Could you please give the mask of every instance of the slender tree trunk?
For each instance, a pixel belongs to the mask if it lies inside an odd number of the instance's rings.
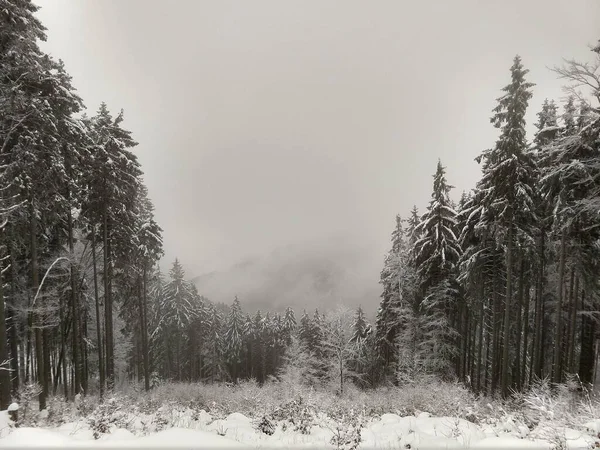
[[[485,358],[485,365],[483,373],[484,377],[484,390],[487,394],[494,390],[491,384],[491,378],[493,378],[492,372],[493,370],[493,362],[490,350],[490,346],[492,339],[492,334],[490,331],[489,325],[486,329],[486,335]]]
[[[43,336],[42,356],[43,358],[43,384],[46,390],[46,399],[49,395],[49,391],[51,384],[51,369],[50,352],[51,340],[50,331],[47,327],[42,330]]]
[[[18,331],[18,325],[13,306],[6,301],[6,307],[8,330],[7,329],[8,334],[10,351],[10,369],[11,389],[13,396],[16,396],[18,392],[20,383],[19,372]]]
[[[60,321],[62,330],[60,339],[61,343],[61,356],[59,361],[63,361],[63,359],[66,355],[67,324],[66,323],[64,311],[65,305],[64,299],[61,296],[60,310],[59,308]],[[63,371],[63,377],[64,391],[65,399],[68,399],[68,386],[66,374],[66,363],[62,363]]]
[[[9,246],[10,251],[11,277],[10,292],[11,290],[11,302],[6,303],[9,327],[8,334],[10,341],[10,346],[12,378],[12,395],[17,398],[21,381],[23,378],[22,372],[23,368],[22,361],[22,355],[19,351],[19,347],[21,343],[20,325],[15,307],[17,292],[17,288],[16,283],[18,278],[17,271],[16,258],[14,246],[14,232],[11,227],[11,232],[9,236],[10,241]]]
[[[512,306],[512,276],[513,228],[512,222],[508,227],[508,232],[506,248],[506,291],[504,317],[503,330],[503,343],[502,364],[501,387],[501,392],[503,397],[507,397],[509,384],[508,380],[509,374],[509,368],[510,364],[509,359],[510,331],[510,309]]]
[[[465,379],[466,369],[465,365],[466,365],[467,338],[468,333],[466,319],[467,321],[465,302],[461,302],[460,310],[458,319],[460,334],[460,355],[458,359],[458,374],[460,379],[463,380]]]
[[[463,366],[462,370],[464,379],[470,378],[469,373],[469,367],[470,360],[469,356],[470,352],[471,334],[470,325],[471,320],[465,305],[464,312],[465,317],[463,331],[464,329],[464,353]]]
[[[477,342],[479,319],[473,310],[471,317],[471,321],[473,325],[473,329],[471,333],[471,339],[469,347],[469,372],[471,383],[471,387],[474,388],[475,386],[475,375],[477,348]]]
[[[8,344],[6,324],[5,311],[5,306],[3,290],[2,267],[0,261],[0,410],[6,410],[11,402],[11,376],[7,342]]]
[[[563,333],[562,314],[564,291],[565,260],[566,248],[566,231],[563,231],[561,235],[560,248],[560,253],[558,277],[558,299],[556,311],[556,320],[555,343],[553,366],[553,383],[560,383],[562,380],[562,337]]]
[[[77,286],[77,277],[74,256],[73,222],[70,207],[67,215],[68,229],[68,242],[71,260],[70,265],[70,276],[71,292],[70,292],[72,324],[72,356],[75,376],[74,380],[75,388],[75,395],[81,391],[81,377],[82,371],[80,353],[80,344],[79,340],[80,336],[79,313]]]
[[[521,344],[522,336],[521,332],[522,324],[522,311],[524,291],[525,262],[522,256],[520,258],[520,269],[518,285],[518,304],[516,310],[517,315],[516,332],[516,338],[515,349],[516,351],[514,363],[514,369],[513,384],[519,392],[521,389]]]
[[[108,227],[109,226],[107,205],[104,201],[103,218],[104,223],[103,232],[104,256],[104,276],[105,298],[105,313],[106,359],[106,373],[107,389],[112,390],[114,386],[114,352],[113,329],[112,306],[111,279],[112,272],[111,267],[112,263],[111,258],[111,248]]]
[[[577,314],[579,299],[579,277],[575,278],[574,294],[572,297],[571,307],[570,326],[570,330],[567,365],[569,373],[576,373],[575,362],[576,335],[577,333]]]
[[[585,313],[582,316],[581,343],[581,347],[579,363],[579,377],[583,384],[592,384],[594,381],[593,377],[594,367],[594,345],[596,329],[595,320]],[[582,300],[584,312],[589,311],[585,304],[585,289],[582,293]]]
[[[25,380],[25,362],[26,346],[23,339],[23,333],[19,333],[21,334],[21,338],[19,344],[19,366],[20,378],[23,382],[24,384]],[[18,391],[15,395],[18,397]]]
[[[573,309],[574,288],[575,282],[575,271],[572,266],[570,273],[569,284],[569,291],[567,303],[566,307],[567,311],[567,318],[566,329],[565,333],[563,337],[563,360],[562,367],[564,372],[569,373],[570,371],[570,367],[569,363],[570,359],[570,350],[571,344],[570,339],[572,332],[571,327],[574,325],[571,321],[571,313]]]
[[[88,319],[89,311],[87,308],[83,308],[83,313],[82,332],[83,334],[80,340],[83,345],[82,353],[83,351],[83,372],[82,376],[83,378],[82,382],[83,392],[86,393],[88,392],[89,382],[89,364],[88,331]]]
[[[528,283],[525,292],[524,301],[523,342],[524,340],[523,346],[522,365],[521,363],[522,370],[521,385],[524,389],[527,384],[527,359],[529,344],[529,320],[530,298],[530,287]]]
[[[498,368],[500,362],[498,357],[500,348],[499,340],[500,336],[499,323],[498,317],[500,316],[499,299],[496,283],[494,283],[493,304],[493,312],[491,317],[493,325],[493,339],[491,353],[491,392],[493,393],[496,391],[498,378],[497,375],[499,371]]]
[[[91,229],[92,249],[93,274],[95,303],[97,338],[99,373],[99,389],[100,397],[103,398],[105,385],[105,372],[104,363],[103,342],[101,320],[100,306],[98,282],[97,269],[96,247],[95,230],[95,225],[93,225]]]
[[[32,326],[33,322],[32,317],[32,313],[28,313],[28,326],[26,332],[27,336],[26,353],[25,375],[24,379],[26,384],[30,383],[33,376],[32,363]]]
[[[530,372],[530,384],[534,375],[539,379],[542,379],[543,362],[542,358],[543,336],[543,318],[544,314],[543,301],[543,291],[545,268],[545,230],[542,228],[540,239],[540,264],[536,288],[534,334],[533,351],[532,364]]]
[[[146,318],[147,314],[147,304],[146,293],[147,289],[146,276],[146,268],[144,263],[142,278],[138,281],[140,285],[138,297],[139,299],[140,321],[141,347],[143,366],[144,384],[146,392],[150,390],[149,356],[148,339],[148,334]]]
[[[485,326],[484,293],[484,282],[481,286],[481,291],[479,313],[479,317],[480,321],[479,326],[478,348],[477,361],[477,392],[480,393],[481,392],[482,362],[483,338],[484,334],[483,333]]]
[[[40,312],[42,304],[42,301],[33,297],[37,304],[34,305],[34,315],[36,360],[37,366],[37,380],[41,387],[41,391],[38,398],[40,411],[46,409],[46,400],[48,393],[48,387],[44,369],[44,359],[42,325],[43,327],[42,317]],[[37,245],[37,219],[32,199],[29,206],[30,212],[30,240],[31,246],[30,250],[31,254],[32,285],[33,295],[35,296],[39,287],[39,275]]]

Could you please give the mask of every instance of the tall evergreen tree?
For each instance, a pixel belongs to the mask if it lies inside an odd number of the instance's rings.
[[[236,295],[227,320],[225,339],[225,350],[228,361],[231,367],[231,373],[233,381],[237,383],[238,379],[241,360],[241,354],[243,342],[243,315],[240,303]]]
[[[500,136],[493,148],[485,151],[477,160],[483,161],[483,175],[477,186],[472,202],[475,206],[471,212],[471,218],[479,223],[475,227],[482,230],[502,247],[505,257],[506,276],[504,302],[504,315],[502,329],[502,350],[500,383],[503,396],[507,395],[509,386],[510,348],[511,309],[513,305],[515,254],[515,243],[521,248],[533,245],[532,226],[536,219],[535,213],[534,194],[535,165],[528,153],[525,132],[525,113],[532,94],[530,90],[533,85],[525,80],[528,71],[523,68],[520,57],[516,55],[511,70],[511,83],[503,89],[504,95],[499,98],[491,121],[494,126],[500,130]]]
[[[429,343],[430,351],[428,359],[434,368],[442,374],[449,374],[450,365],[457,353],[456,330],[459,317],[459,305],[457,277],[457,265],[461,255],[461,249],[455,233],[457,222],[457,215],[450,202],[449,193],[452,187],[446,181],[445,168],[438,162],[433,185],[432,199],[424,216],[417,229],[421,236],[412,249],[416,266],[419,288],[422,299],[420,309],[424,317],[424,339]]]

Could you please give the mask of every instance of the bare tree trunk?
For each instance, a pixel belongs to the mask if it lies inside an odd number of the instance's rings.
[[[97,270],[96,248],[95,231],[95,225],[92,225],[91,231],[92,247],[93,276],[94,284],[95,307],[96,319],[98,356],[99,366],[99,387],[100,397],[103,398],[105,385],[105,372],[104,363],[103,344],[101,319]]]
[[[24,383],[26,382],[25,377],[25,350],[26,346],[24,341],[23,340],[23,333],[19,333],[21,334],[21,339],[19,343],[19,375],[21,379]]]
[[[147,273],[146,264],[144,263],[142,280],[143,284],[142,294],[142,308],[141,312],[142,330],[142,347],[143,355],[144,377],[145,390],[150,391],[150,372],[149,349],[148,334],[147,311]],[[196,353],[192,353],[193,356]]]
[[[74,256],[73,222],[70,207],[67,214],[68,234],[68,242],[70,254],[70,278],[71,290],[70,294],[71,304],[72,328],[72,354],[75,377],[74,381],[75,387],[75,394],[79,393],[81,389],[81,373],[80,346],[79,340],[80,336],[79,331],[79,310],[77,288],[77,277]]]
[[[543,338],[543,318],[544,314],[543,301],[543,292],[545,268],[545,230],[542,228],[540,239],[540,264],[536,286],[534,336],[532,363],[530,373],[530,385],[534,375],[539,379],[542,379],[543,363],[542,356]]]
[[[574,294],[571,303],[570,330],[568,352],[567,365],[569,373],[575,373],[576,369],[574,364],[575,358],[576,339],[577,327],[577,314],[579,299],[579,277],[575,278]]]
[[[518,305],[516,309],[517,315],[516,332],[516,341],[515,345],[516,353],[514,363],[514,371],[513,384],[519,392],[521,389],[521,365],[520,367],[521,359],[521,341],[522,337],[521,333],[522,317],[522,310],[524,291],[524,285],[525,263],[524,259],[521,255],[520,262],[520,269],[518,287]]]
[[[27,384],[31,382],[32,377],[34,377],[33,373],[32,364],[33,366],[32,357],[32,323],[33,325],[32,313],[28,313],[28,326],[26,331],[27,337],[26,353],[25,376],[25,383]]]
[[[18,333],[17,331],[18,325],[13,306],[7,302],[6,307],[8,330],[7,329],[10,351],[10,368],[11,390],[14,396],[16,396],[19,390],[20,381],[19,374],[19,363],[18,340]]]
[[[61,297],[60,309],[59,309],[61,328],[62,328],[61,337],[61,356],[59,361],[59,365],[62,361],[63,373],[63,377],[64,391],[65,399],[68,399],[68,386],[66,374],[66,364],[63,360],[66,356],[66,341],[67,337],[65,316],[64,312],[65,304],[64,299]]]
[[[5,313],[5,306],[3,290],[2,267],[0,263],[0,410],[6,410],[11,402],[11,386],[10,367],[8,353],[8,344]]]
[[[484,293],[484,283],[482,283],[481,290],[480,302],[479,313],[479,334],[478,343],[477,366],[477,387],[476,389],[479,394],[481,392],[482,362],[483,340],[483,333],[485,326]]]
[[[583,313],[582,318],[581,345],[579,364],[579,376],[582,383],[591,384],[595,381],[593,375],[594,369],[594,346],[596,330],[596,323],[594,319]],[[585,305],[585,291],[582,291],[582,297],[583,309],[587,312],[589,308]]]
[[[108,228],[108,211],[106,201],[104,203],[103,217],[104,225],[103,233],[104,255],[104,276],[105,298],[105,325],[106,347],[105,351],[106,357],[106,373],[107,389],[112,390],[114,386],[114,352],[113,329],[112,306],[111,279],[112,270],[111,269],[111,249]]]
[[[44,369],[44,360],[43,341],[42,328],[43,324],[40,311],[36,313],[35,310],[40,310],[41,300],[34,306],[35,346],[36,353],[37,373],[37,380],[41,387],[41,391],[38,398],[40,411],[46,409],[46,400],[48,393],[48,387]],[[39,276],[37,248],[37,219],[32,199],[30,201],[29,207],[30,211],[30,230],[32,282],[33,294],[36,295],[39,287]]]
[[[524,342],[523,347],[522,366],[521,364],[522,370],[521,385],[524,389],[527,384],[527,359],[529,344],[528,346],[529,336],[529,319],[530,297],[530,287],[527,282],[527,286],[525,290],[524,303],[524,311],[523,338]]]
[[[508,380],[510,363],[509,359],[510,331],[510,310],[512,306],[512,272],[513,232],[512,222],[509,226],[506,247],[506,290],[504,315],[503,334],[502,372],[501,379],[501,392],[503,397],[507,397],[509,384]]]
[[[19,350],[21,336],[19,332],[20,328],[18,317],[16,313],[15,305],[17,292],[16,279],[17,281],[16,257],[13,242],[14,238],[12,228],[11,228],[9,248],[10,249],[11,279],[11,302],[6,304],[7,308],[8,322],[9,326],[8,335],[10,342],[11,365],[12,375],[12,392],[15,399],[18,395],[21,380],[23,379],[22,372],[23,367],[20,358],[22,356]]]
[[[500,362],[498,357],[500,348],[499,342],[500,338],[499,322],[498,317],[500,316],[499,299],[496,283],[494,279],[493,305],[493,309],[491,317],[493,325],[493,339],[491,353],[491,371],[490,376],[492,394],[496,391],[498,378],[497,375],[499,371],[498,368]]]
[[[139,346],[137,354],[138,360],[138,379],[140,382],[143,376],[144,382],[146,392],[150,389],[149,380],[149,375],[148,371],[149,367],[148,360],[147,339],[147,330],[145,324],[145,283],[141,277],[138,277],[137,284],[137,289],[138,307],[140,316],[139,329]],[[144,271],[143,278],[145,278],[145,269]]]
[[[89,361],[88,354],[89,356],[87,341],[88,343],[88,312],[87,308],[83,308],[83,314],[81,330],[82,334],[80,341],[82,344],[82,361],[83,365],[82,370],[82,388],[84,393],[88,393],[89,367],[88,363]]]
[[[485,365],[483,373],[484,377],[484,391],[489,394],[493,389],[491,383],[493,363],[492,358],[490,354],[490,346],[492,339],[489,325],[486,329],[486,336],[485,343],[486,341],[485,351]]]
[[[553,383],[560,383],[562,380],[562,336],[563,334],[562,313],[564,290],[565,260],[566,248],[566,231],[563,231],[561,235],[560,248],[560,253],[558,277],[558,299],[556,313],[555,347],[553,365]]]

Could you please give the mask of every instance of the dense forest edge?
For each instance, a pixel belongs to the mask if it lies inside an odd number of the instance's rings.
[[[206,299],[186,277],[184,266],[176,259],[167,274],[158,269],[163,252],[162,233],[143,179],[143,172],[134,151],[138,143],[127,129],[123,110],[114,117],[105,103],[89,116],[62,63],[41,51],[38,42],[46,40],[45,29],[35,15],[38,7],[28,0],[0,0],[0,410],[33,401],[41,412],[58,398],[81,404],[82,398],[96,396],[100,402],[137,385],[151,399],[178,395],[181,382],[215,386],[204,391],[203,396],[244,385],[252,391],[269,388],[283,403],[286,395],[281,386],[302,386],[342,398],[348,393],[392,403],[396,387],[412,386],[418,394],[424,383],[439,384],[459,397],[512,400],[545,387],[559,396],[567,385],[582,395],[592,396],[598,353],[600,274],[600,44],[591,49],[589,62],[567,60],[552,70],[564,80],[567,97],[562,100],[544,100],[531,142],[527,139],[525,117],[534,86],[520,57],[515,57],[489,122],[498,130],[498,139],[477,158],[483,174],[474,188],[455,201],[441,160],[435,169],[430,203],[423,213],[415,207],[403,217],[397,216],[381,274],[382,295],[373,324],[362,309],[245,311],[237,296],[229,306]],[[434,391],[448,412],[452,408],[440,391]]]

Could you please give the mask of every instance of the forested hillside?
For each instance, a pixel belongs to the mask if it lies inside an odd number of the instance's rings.
[[[377,315],[370,321],[361,307],[354,311],[333,304],[303,311],[244,311],[244,291],[228,305],[213,303],[187,279],[183,265],[177,259],[166,274],[158,266],[163,253],[162,230],[156,219],[136,154],[139,150],[122,111],[114,115],[106,104],[95,106],[89,115],[62,63],[39,50],[46,31],[35,15],[37,8],[30,0],[0,0],[0,369],[0,409],[4,410],[25,391],[38,395],[40,411],[46,409],[48,396],[105,395],[127,382],[141,382],[146,391],[168,381],[215,383],[255,379],[260,384],[281,380],[329,389],[343,395],[349,382],[362,389],[415,383],[424,380],[458,381],[477,393],[507,395],[528,389],[534,381],[549,378],[557,385],[577,376],[583,387],[593,382],[597,358],[600,251],[600,46],[593,49],[588,62],[566,61],[554,71],[570,90],[566,100],[547,99],[537,115],[536,134],[527,137],[525,119],[535,85],[520,57],[514,58],[489,122],[499,138],[480,154],[481,178],[471,192],[453,193],[442,162],[435,168],[430,204],[421,212],[416,208],[397,217],[381,276],[382,295]],[[378,299],[365,298],[363,304],[373,304]]]

